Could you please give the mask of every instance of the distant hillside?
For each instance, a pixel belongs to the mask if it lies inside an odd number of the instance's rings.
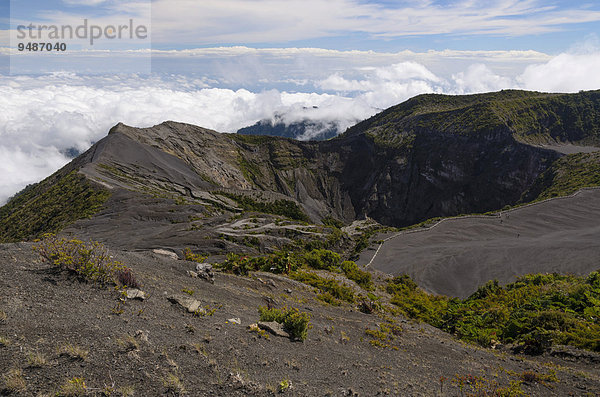
[[[339,130],[338,124],[334,122],[319,121],[306,119],[301,121],[290,123],[286,123],[283,119],[282,115],[276,115],[274,120],[268,119],[262,120],[251,126],[243,128],[237,131],[238,134],[247,135],[261,135],[274,136],[302,140],[312,140],[317,141],[330,139],[337,136],[343,132]]]
[[[542,173],[530,189],[524,193],[522,201],[527,202],[546,199],[554,197],[564,196],[572,194],[583,187],[591,187],[600,186],[600,152],[582,153],[565,156],[556,161],[549,169]]]
[[[387,143],[396,142],[408,134],[417,134],[427,131],[435,131],[439,133],[461,135],[510,133],[521,142],[537,144],[559,142],[576,142],[595,145],[600,144],[600,91],[581,92],[577,94],[556,94],[511,90],[506,90],[498,92],[485,94],[455,96],[432,94],[420,95],[387,110],[351,128],[351,134],[366,132],[381,142]]]

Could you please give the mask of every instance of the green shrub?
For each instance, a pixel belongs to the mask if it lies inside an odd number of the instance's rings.
[[[304,341],[306,339],[308,330],[310,326],[310,316],[308,313],[302,312],[295,308],[289,308],[285,307],[281,309],[261,307],[259,307],[260,321],[270,322],[273,321],[282,324],[285,331],[289,333],[292,338]]]
[[[341,259],[340,255],[332,251],[327,250],[323,249],[315,249],[310,252],[306,253],[303,258],[307,265],[312,268],[333,271],[337,270],[340,264]]]
[[[266,256],[253,257],[241,256],[233,253],[229,253],[225,262],[215,265],[216,268],[239,275],[247,276],[250,271],[263,271],[275,273],[288,273],[294,271],[298,268],[298,256],[289,252],[280,251]]]
[[[184,258],[185,260],[194,262],[199,263],[204,263],[204,261],[208,258],[202,255],[193,253],[191,249],[190,248],[186,248],[183,252]]]
[[[421,320],[429,323],[433,325],[438,325],[447,307],[448,298],[440,296],[431,295],[423,291],[406,275],[402,275],[389,280],[385,290],[392,295],[391,303],[399,307],[403,313],[409,317]]]
[[[340,267],[345,274],[348,279],[355,281],[358,285],[367,290],[371,290],[373,288],[372,277],[370,273],[366,271],[360,270],[358,266],[355,262],[351,261],[343,261]]]
[[[232,253],[228,253],[226,261],[220,264],[215,267],[224,271],[244,276],[248,275],[249,271],[254,271],[259,270],[250,263],[250,258]]]
[[[95,283],[103,284],[107,284],[111,283],[118,284],[124,280],[134,280],[136,285],[126,285],[134,287],[138,285],[129,268],[118,262],[112,261],[106,248],[97,242],[86,243],[81,240],[60,238],[51,234],[45,234],[43,239],[33,248],[40,254],[44,261],[50,262],[53,265],[77,275],[82,280]],[[130,274],[129,278],[122,277],[124,273]]]
[[[485,346],[491,344],[492,339],[506,343],[519,343],[525,351],[531,353],[539,353],[553,344],[564,344],[595,351],[600,351],[600,318],[595,315],[600,309],[600,285],[598,285],[598,272],[593,272],[587,278],[572,276],[564,276],[557,274],[545,274],[529,275],[519,278],[516,282],[503,287],[494,282],[488,283],[467,299],[449,301],[446,312],[441,316],[441,321],[434,321],[433,324],[464,339],[476,342]]]
[[[353,303],[355,302],[355,297],[353,289],[333,279],[329,279],[322,277],[310,272],[298,271],[291,274],[290,277],[295,280],[312,286],[320,290],[322,294],[329,294],[337,299]],[[324,295],[323,298],[327,298]],[[321,299],[327,301],[329,300],[323,299]]]
[[[327,292],[323,292],[325,293],[321,293],[317,294],[317,299],[321,301],[334,306],[338,306],[340,305],[340,301],[335,298],[331,293]]]

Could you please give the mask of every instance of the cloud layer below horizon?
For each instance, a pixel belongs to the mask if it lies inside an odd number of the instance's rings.
[[[208,77],[187,75],[121,76],[91,76],[63,73],[40,76],[0,76],[0,158],[0,204],[28,184],[41,180],[69,161],[63,152],[70,148],[85,150],[94,142],[105,136],[110,127],[119,122],[141,127],[150,126],[168,120],[191,123],[223,132],[231,132],[265,118],[271,118],[276,112],[286,114],[288,123],[305,118],[337,122],[343,128],[418,94],[426,93],[467,94],[513,88],[544,91],[567,92],[600,88],[600,50],[587,49],[551,57],[539,53],[529,54],[532,59],[520,62],[520,69],[509,69],[510,57],[496,54],[499,62],[454,54],[454,59],[459,59],[445,73],[441,54],[435,59],[413,56],[395,62],[399,57],[378,57],[374,53],[370,62],[355,63],[345,68],[320,56],[320,61],[296,55],[291,62],[295,72],[277,65],[273,68],[289,74],[276,76],[268,70],[272,85],[265,83],[263,74],[255,72],[253,81],[243,71],[248,63],[254,64],[257,71],[266,68],[267,63],[260,55],[232,56],[213,65],[215,70],[226,70],[232,81],[223,81],[225,75],[214,73]],[[246,79],[249,87],[265,86],[267,90],[239,88]],[[319,69],[319,74],[302,74],[302,70],[308,70]],[[318,106],[317,110],[308,113],[302,108]],[[242,74],[236,79],[235,70]]]

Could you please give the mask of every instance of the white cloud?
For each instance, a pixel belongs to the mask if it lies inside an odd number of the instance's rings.
[[[575,92],[581,90],[600,89],[600,52],[595,53],[581,54],[562,54],[558,56],[546,63],[528,66],[525,71],[519,78],[522,87],[531,90],[565,92]]]
[[[446,70],[436,65],[443,60],[442,56],[423,57],[421,62],[390,56],[385,64],[383,57],[372,54],[373,63],[369,65],[363,60],[353,62],[340,59],[336,53],[331,63],[322,64],[315,58],[290,59],[278,64],[276,55],[266,61],[252,56],[257,72],[248,80],[250,85],[267,87],[270,81],[280,81],[292,77],[303,82],[302,92],[289,92],[281,89],[261,90],[215,88],[219,83],[210,76],[100,76],[89,76],[70,73],[56,73],[38,77],[18,76],[0,76],[0,154],[0,203],[29,183],[35,182],[50,174],[68,161],[60,152],[71,147],[84,150],[105,135],[110,127],[119,122],[141,127],[154,125],[166,120],[173,120],[195,124],[221,131],[231,132],[265,118],[271,118],[277,112],[285,114],[285,121],[292,122],[308,118],[329,122],[337,122],[344,128],[383,109],[401,102],[417,94],[432,92],[459,94],[514,88],[569,92],[600,88],[600,52],[592,48],[580,53],[562,54],[546,61],[523,61],[521,69],[513,68],[505,72],[497,65],[507,65],[510,58],[504,51],[494,55],[502,61],[482,63],[480,58],[472,58],[470,53],[449,52],[449,56],[460,58],[460,62]],[[247,67],[242,56],[233,57],[239,69]],[[260,73],[263,63],[276,63],[272,68]],[[316,74],[312,74],[317,65],[327,65]],[[291,54],[297,50],[291,49],[280,52]],[[318,106],[308,112],[304,107]],[[212,68],[218,69],[222,66],[217,62]],[[272,77],[265,83],[261,82],[266,76]],[[532,54],[533,59],[538,60],[538,54]],[[278,69],[280,74],[270,72]]]
[[[437,92],[443,92],[447,84],[443,79],[437,76],[424,66],[413,62],[405,62],[383,67],[362,68],[363,75],[361,79],[348,79],[338,73],[333,74],[319,83],[321,89],[335,91],[343,93],[360,92],[356,99],[381,109],[394,105],[418,94]]]
[[[2,143],[0,146],[0,158],[2,158],[0,165],[0,205],[6,202],[9,197],[23,188],[28,184],[37,182],[45,178],[53,171],[58,169],[65,164],[65,159],[56,149],[50,148],[46,149],[41,147],[24,149]]]
[[[454,79],[456,93],[480,93],[500,90],[510,88],[518,88],[515,82],[511,78],[494,74],[490,68],[483,64],[475,64],[470,66],[469,66],[465,72],[460,72],[452,76],[453,81]]]

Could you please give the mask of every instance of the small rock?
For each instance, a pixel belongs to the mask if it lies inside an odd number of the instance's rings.
[[[213,270],[212,264],[204,263],[200,263],[196,265],[196,271],[199,273],[204,272],[208,272]]]
[[[146,298],[145,292],[142,291],[138,289],[127,289],[126,291],[126,295],[127,299],[132,299],[145,300]]]
[[[154,248],[153,253],[164,256],[169,257],[169,258],[174,260],[178,260],[179,258],[177,254],[171,251],[162,249],[155,249]]]
[[[200,302],[190,297],[182,296],[171,296],[167,298],[171,303],[178,304],[184,308],[191,313],[205,313],[205,309],[202,308]]]
[[[276,284],[272,279],[268,279],[270,280],[267,280],[266,284],[272,287],[275,287],[276,289]]]
[[[196,265],[197,278],[198,277],[204,279],[204,280],[209,282],[214,285],[215,278],[212,265],[204,263],[200,263]]]
[[[148,332],[146,332],[142,330],[137,330],[135,334],[135,337],[140,339],[142,341],[148,343],[149,341],[148,336]]]
[[[197,273],[193,271],[187,271],[187,275],[193,278],[198,278],[198,273]]]
[[[232,384],[233,385],[238,387],[236,388],[242,387],[246,384],[245,383],[242,377],[239,373],[235,373],[235,374],[231,372],[229,375],[229,380]]]
[[[257,324],[259,328],[271,333],[272,334],[276,336],[284,337],[288,338],[291,336],[284,330],[282,325],[276,322],[259,322]]]
[[[241,325],[241,319],[239,318],[232,318],[227,320],[228,322],[234,324]]]
[[[285,289],[285,292],[289,294],[293,293],[292,292],[292,290],[288,288],[289,289]]]

